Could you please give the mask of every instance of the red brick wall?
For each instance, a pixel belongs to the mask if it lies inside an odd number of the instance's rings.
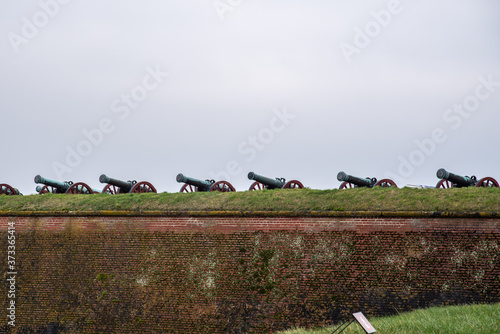
[[[422,307],[470,302],[496,302],[500,300],[500,218],[362,217],[291,217],[286,215],[235,217],[197,214],[189,216],[0,216],[0,233],[7,235],[8,224],[14,221],[16,229],[16,264],[18,273],[16,283],[16,328],[0,323],[0,330],[18,333],[58,328],[60,332],[71,333],[117,332],[122,333],[154,332],[161,333],[264,333],[297,326],[316,326],[338,321],[350,312],[362,311],[370,316],[388,314]],[[6,258],[7,240],[0,238],[0,258]],[[7,296],[7,285],[1,285],[0,296]]]
[[[471,231],[500,232],[500,218],[433,218],[425,217],[421,218],[361,217],[244,217],[170,216],[73,216],[7,217],[0,217],[0,230],[7,229],[8,223],[14,221],[19,232],[32,229],[58,231],[69,228],[83,229],[125,227],[122,225],[130,225],[134,228],[152,231],[231,233],[246,231],[267,231],[294,230],[308,232],[343,231],[354,231],[358,233],[369,233],[379,231],[394,232],[447,231],[453,232],[467,230]]]

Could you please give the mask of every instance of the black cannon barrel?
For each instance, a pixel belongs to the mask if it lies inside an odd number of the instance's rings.
[[[285,179],[277,179],[279,178],[274,179],[259,175],[253,172],[249,172],[251,173],[248,173],[248,179],[256,181],[261,183],[267,186],[268,189],[272,189],[281,188],[285,185]]]
[[[376,184],[376,180],[375,178],[369,179],[371,178],[361,178],[346,174],[346,173],[342,171],[338,173],[337,177],[338,181],[342,181],[351,183],[356,185],[359,187],[372,187]]]
[[[456,184],[459,188],[460,187],[474,186],[477,182],[475,177],[462,176],[448,172],[443,168],[441,168],[437,171],[436,176],[440,179],[444,179]]]
[[[103,174],[99,176],[99,181],[102,183],[110,184],[114,186],[118,187],[124,192],[130,192],[130,191],[133,187],[135,183],[132,181],[124,181],[112,178],[109,177],[104,174]]]
[[[190,185],[198,187],[199,192],[200,191],[209,191],[214,182],[207,180],[204,181],[186,176],[181,173],[179,173],[176,178],[177,182],[182,183],[186,183]]]
[[[56,188],[58,191],[63,193],[67,191],[72,184],[69,182],[62,182],[56,181],[49,179],[41,177],[43,176],[38,175],[34,177],[34,182],[38,184],[42,184]]]

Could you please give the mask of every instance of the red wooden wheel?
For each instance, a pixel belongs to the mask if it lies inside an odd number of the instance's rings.
[[[66,194],[94,194],[94,192],[87,184],[80,182],[76,183],[74,183],[74,184],[70,186],[66,192]]]
[[[283,186],[283,189],[300,189],[304,188],[303,184],[299,181],[295,180],[292,180],[288,182]]]
[[[455,185],[454,183],[444,179],[442,179],[437,183],[436,188],[441,188],[446,189],[455,187]]]
[[[262,190],[266,188],[262,183],[258,182],[254,182],[254,184],[253,182],[249,189],[251,191],[258,190]]]
[[[187,193],[192,192],[196,192],[198,191],[198,187],[190,185],[186,183],[181,187],[180,192],[185,192]]]
[[[19,193],[18,191],[9,185],[7,184],[0,184],[0,195],[18,195]]]
[[[40,194],[54,193],[53,194],[57,193],[57,188],[51,187],[52,186],[48,186],[44,185],[46,186],[37,186],[36,191]]]
[[[480,179],[477,184],[476,187],[499,187],[499,183],[493,178],[489,177],[485,177],[485,178]]]
[[[344,181],[340,186],[339,189],[340,189],[357,188],[358,186],[354,184],[347,182]]]
[[[215,183],[214,183],[209,190],[210,191],[228,192],[232,192],[236,191],[235,189],[229,182],[225,181],[219,181]]]
[[[120,188],[110,184],[108,184],[103,188],[102,193],[107,194],[113,195],[121,193],[120,192]]]
[[[151,183],[143,181],[144,182],[140,182],[134,185],[130,192],[131,193],[148,193],[150,192],[157,193],[156,189],[155,188]]]
[[[396,184],[393,180],[389,179],[383,179],[379,181],[375,184],[375,186],[386,187],[393,187],[398,188]]]

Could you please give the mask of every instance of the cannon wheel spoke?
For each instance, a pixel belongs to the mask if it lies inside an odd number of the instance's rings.
[[[4,194],[5,195],[15,195],[17,194],[13,187],[7,184],[0,184],[0,195]]]
[[[386,187],[393,187],[398,188],[396,184],[393,180],[389,179],[382,179],[376,183],[375,186]]]
[[[94,193],[92,189],[86,184],[82,182],[77,182],[79,183],[74,183],[74,184],[70,186],[66,192],[66,194],[92,194]]]
[[[225,181],[218,181],[212,185],[209,191],[229,192],[233,192],[236,191],[235,189],[229,182]]]
[[[45,185],[45,186],[42,187],[39,193],[40,194],[45,194],[50,193],[54,194],[57,193],[57,189],[50,186]]]
[[[444,179],[442,179],[437,183],[436,188],[441,188],[446,189],[455,187],[455,185],[454,183]]]
[[[299,181],[295,180],[292,180],[288,182],[283,186],[283,189],[300,189],[304,188],[303,184]]]
[[[130,193],[148,193],[150,192],[157,193],[156,189],[155,188],[151,183],[142,181],[144,182],[139,182],[135,184],[133,188],[131,189]]]
[[[266,187],[261,183],[259,182],[256,182],[252,183],[252,184],[249,189],[251,191],[258,190],[262,190]]]
[[[358,188],[357,187],[357,185],[347,182],[344,181],[340,186],[339,189]]]
[[[105,194],[109,194],[114,195],[120,193],[120,188],[110,184],[108,184],[103,188],[102,193]]]
[[[190,185],[186,183],[181,187],[180,192],[185,192],[187,193],[192,192],[196,192],[198,191],[198,187]]]
[[[476,187],[499,187],[499,184],[494,178],[490,177],[487,177],[480,179],[477,184]]]

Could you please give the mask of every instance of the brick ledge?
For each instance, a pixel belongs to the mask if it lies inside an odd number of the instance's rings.
[[[56,216],[80,217],[85,216],[105,216],[114,217],[118,216],[135,217],[180,217],[186,216],[201,217],[344,217],[401,218],[496,218],[500,217],[500,212],[471,212],[421,211],[219,211],[216,210],[212,211],[0,211],[0,217],[18,217],[35,216],[39,217]]]

